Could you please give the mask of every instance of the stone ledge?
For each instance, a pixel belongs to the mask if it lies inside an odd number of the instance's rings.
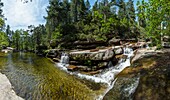
[[[13,90],[11,84],[8,79],[5,75],[0,73],[0,100],[24,100],[24,99],[16,95],[16,94]]]

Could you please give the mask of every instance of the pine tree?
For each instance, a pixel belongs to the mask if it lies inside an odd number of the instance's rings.
[[[89,0],[88,0],[85,2],[86,9],[89,13],[90,10],[90,6],[91,7]]]
[[[127,4],[127,11],[128,19],[129,19],[131,23],[135,22],[136,17],[135,14],[135,10],[134,6],[133,2],[134,4],[133,0],[129,0]]]
[[[120,0],[119,4],[118,17],[120,19],[126,18],[126,6],[124,0]]]
[[[78,8],[78,19],[79,21],[85,19],[86,15],[87,17],[86,6],[84,0],[80,0],[78,6],[77,10]]]
[[[93,10],[93,12],[98,10],[99,6],[98,4],[98,0],[94,3],[92,10]]]

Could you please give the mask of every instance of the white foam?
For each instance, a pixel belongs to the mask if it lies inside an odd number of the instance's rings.
[[[60,63],[64,64],[68,64],[69,63],[69,59],[68,54],[64,53],[62,53]]]
[[[128,91],[128,95],[129,95],[133,94],[138,86],[139,82],[139,79],[141,78],[138,77],[133,84],[131,84],[127,89],[126,87],[125,91]]]
[[[83,79],[91,80],[97,83],[105,83],[109,86],[108,87],[104,93],[98,97],[97,96],[97,100],[102,100],[106,93],[112,88],[113,88],[114,84],[116,80],[113,78],[115,78],[115,74],[116,75],[122,71],[122,70],[128,66],[130,66],[130,57],[134,56],[133,55],[133,50],[130,48],[124,48],[124,55],[127,55],[127,58],[124,62],[123,60],[119,61],[119,63],[114,67],[109,68],[109,70],[105,72],[95,75],[87,75],[75,72],[73,72],[67,71],[67,68],[66,67],[70,65],[66,64],[58,63],[57,66],[63,70],[70,74],[75,75]]]

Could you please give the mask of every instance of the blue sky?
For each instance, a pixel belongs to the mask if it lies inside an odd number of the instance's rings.
[[[44,24],[45,23],[45,19],[42,17],[47,15],[45,10],[48,4],[48,0],[32,0],[32,2],[26,3],[22,3],[21,0],[2,0],[3,4],[4,2],[3,12],[5,16],[6,19],[7,17],[6,24],[11,26],[11,29],[15,30],[18,29],[22,28],[25,29],[30,25],[34,25],[36,26],[40,24]]]
[[[21,0],[2,0],[3,4],[4,2],[3,12],[5,16],[6,19],[7,17],[6,24],[11,26],[11,29],[15,30],[18,29],[22,28],[25,29],[30,25],[34,25],[36,26],[40,24],[45,24],[45,19],[42,17],[47,15],[45,10],[47,6],[49,3],[49,1],[47,0],[32,0],[32,2],[26,3],[22,3]],[[89,0],[91,4],[91,6],[93,5],[96,0]],[[135,2],[138,0],[134,0]]]

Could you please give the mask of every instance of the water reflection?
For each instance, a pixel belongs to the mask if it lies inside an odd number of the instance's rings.
[[[36,100],[61,99],[79,99],[84,100],[82,99],[87,99],[89,100],[94,98],[94,92],[91,90],[85,85],[81,83],[78,79],[73,76],[69,75],[62,71],[56,68],[55,65],[45,58],[42,58],[35,55],[31,53],[25,53],[21,52],[19,53],[12,53],[0,58],[0,68],[2,73],[6,74],[14,88],[15,92],[20,96],[28,100],[32,100],[32,99]]]

